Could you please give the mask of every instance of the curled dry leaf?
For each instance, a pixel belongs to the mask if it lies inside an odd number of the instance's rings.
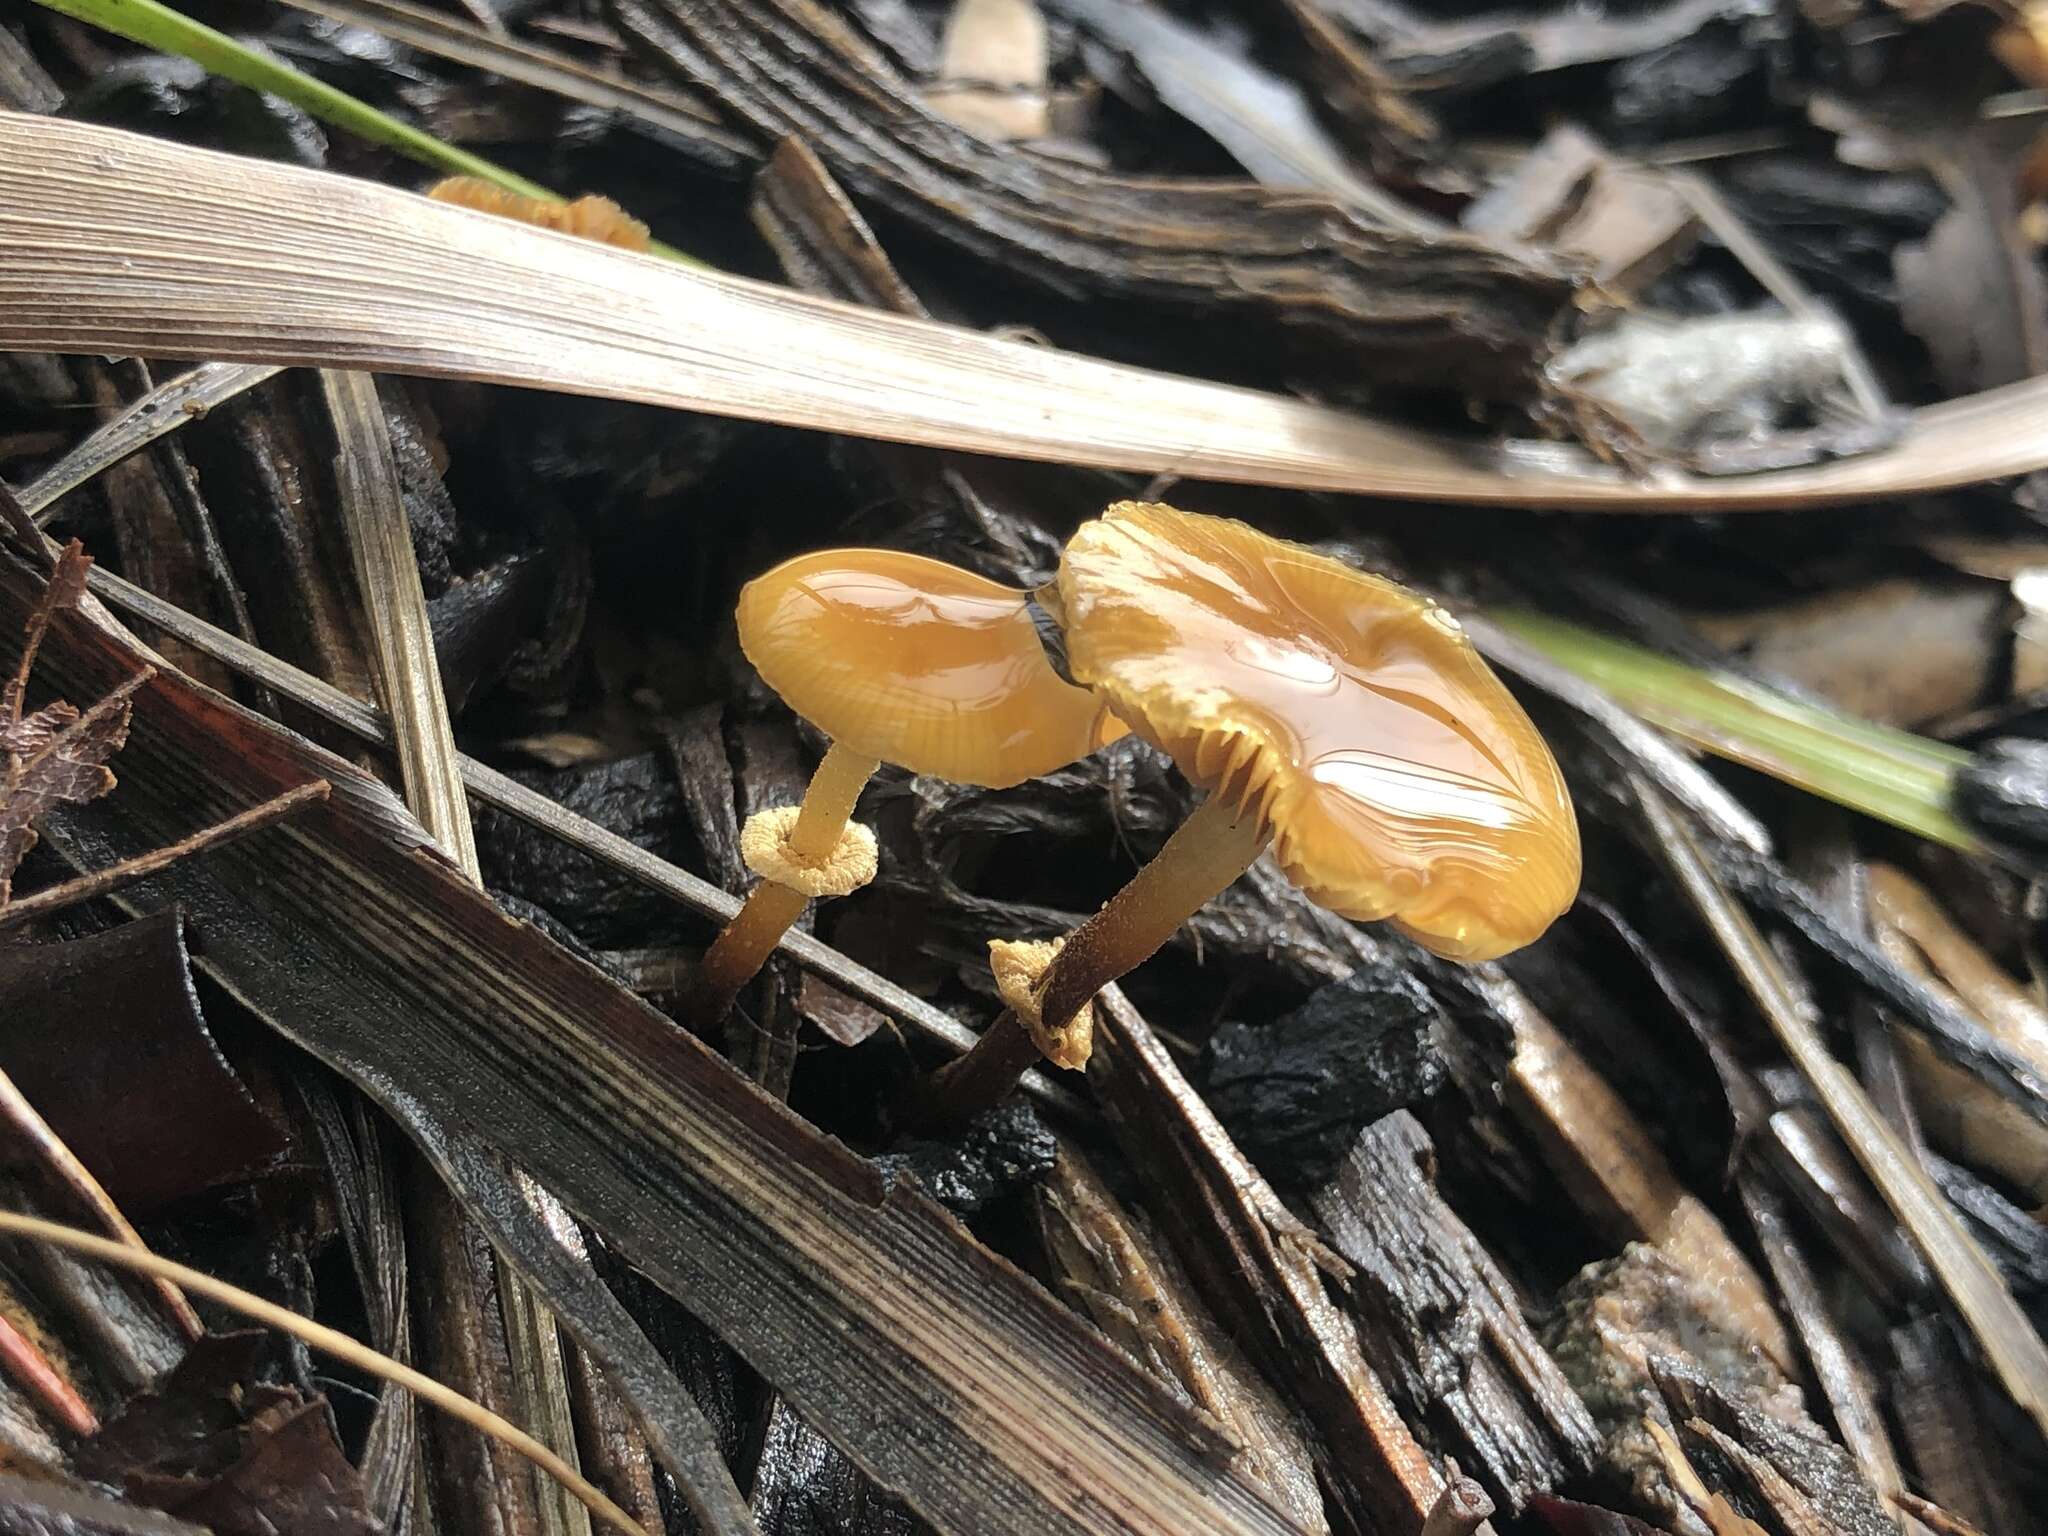
[[[148,1217],[171,1202],[255,1176],[285,1149],[285,1138],[231,1068],[206,1023],[191,976],[183,922],[176,913],[163,913],[80,939],[18,947],[0,971],[0,1066],[123,1211]]]

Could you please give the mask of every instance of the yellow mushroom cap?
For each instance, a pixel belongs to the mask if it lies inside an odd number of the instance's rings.
[[[1042,594],[1066,633],[1069,670],[1144,738],[1169,753],[1191,780],[1264,818],[1277,862],[1305,893],[1325,908],[1362,921],[1389,918],[1434,952],[1465,962],[1496,957],[1534,940],[1574,900],[1581,870],[1577,824],[1558,766],[1523,710],[1477,654],[1453,617],[1419,594],[1233,521],[1127,501],[1082,527],[1065,549],[1054,595]]]
[[[740,638],[746,657],[789,706],[852,751],[920,773],[1001,789],[1055,770],[1126,733],[1097,697],[1063,680],[1048,661],[1027,607],[1030,595],[938,561],[894,551],[844,548],[805,555],[781,564],[743,587],[736,611]]]

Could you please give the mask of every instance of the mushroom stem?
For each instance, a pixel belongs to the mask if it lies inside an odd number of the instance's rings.
[[[799,918],[810,899],[806,894],[764,877],[752,890],[739,912],[708,948],[681,1009],[683,1020],[696,1028],[709,1028],[728,1013],[741,989],[757,975],[789,927]],[[877,760],[832,743],[809,784],[786,845],[790,856],[801,863],[816,865],[830,857],[840,842],[859,796],[878,766]]]
[[[865,787],[880,765],[877,759],[857,753],[837,742],[831,743],[807,788],[794,831],[789,838],[789,852],[801,862],[817,865],[833,853]]]
[[[1163,946],[1181,924],[1238,878],[1262,852],[1271,834],[1261,818],[1213,793],[1203,801],[1148,864],[1100,910],[1070,936],[1049,969],[1040,990],[1044,1028],[1057,1031],[1100,990],[1139,965]]]
[[[963,1130],[976,1116],[1002,1102],[1016,1087],[1023,1074],[1042,1058],[1030,1033],[1012,1010],[1004,1008],[965,1055],[942,1067],[930,1078],[928,1090],[914,1106],[917,1119],[932,1131]]]
[[[707,1029],[727,1014],[739,992],[759,972],[785,932],[797,920],[810,900],[808,896],[764,878],[756,885],[733,920],[721,931],[703,958],[681,1011],[687,1023]]]
[[[1188,918],[1228,886],[1260,855],[1271,835],[1261,819],[1211,793],[1149,863],[1096,914],[1073,933],[1052,962],[1039,989],[1044,1027],[1056,1032],[1103,988],[1152,956]],[[934,1074],[924,1112],[930,1121],[957,1129],[1006,1097],[1039,1055],[1030,1033],[1012,1010],[1005,1009],[966,1054]]]

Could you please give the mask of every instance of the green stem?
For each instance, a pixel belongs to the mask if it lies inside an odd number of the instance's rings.
[[[1948,809],[1953,774],[1971,759],[1964,750],[1780,694],[1742,678],[1704,671],[1628,642],[1530,611],[1514,610],[1489,614],[1496,623],[1597,686],[1642,719],[1707,750],[1934,841],[1972,852],[1979,843]]]
[[[558,194],[478,156],[448,144],[297,69],[154,0],[36,0],[46,8],[143,45],[193,60],[213,74],[293,103],[321,121],[388,148],[446,174],[474,176],[513,193],[552,202],[564,201]],[[656,254],[693,266],[699,263],[672,248],[657,244],[649,248]]]
[[[472,175],[519,194],[553,201],[557,194],[469,153],[445,144],[311,76],[153,0],[37,0],[47,8],[160,51],[187,57],[215,74],[298,105],[317,118],[447,173]]]

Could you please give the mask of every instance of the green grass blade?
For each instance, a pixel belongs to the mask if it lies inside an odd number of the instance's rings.
[[[555,200],[555,194],[477,156],[449,145],[283,62],[153,0],[37,0],[47,8],[157,50],[189,58],[212,73],[292,102],[317,118],[446,173],[476,176],[523,195]]]
[[[1632,643],[1524,609],[1491,613],[1496,623],[1604,690],[1642,719],[1716,754],[1765,772],[1817,795],[1949,846],[1975,851],[1979,843],[1948,809],[1952,776],[1970,757],[1961,749],[1795,699],[1737,677],[1703,671]]]
[[[36,0],[46,8],[159,51],[189,58],[213,74],[293,103],[321,121],[388,148],[445,174],[474,176],[513,193],[550,201],[562,201],[559,195],[481,157],[445,143],[292,66],[153,0]],[[694,266],[698,263],[671,248],[656,243],[653,253]]]

